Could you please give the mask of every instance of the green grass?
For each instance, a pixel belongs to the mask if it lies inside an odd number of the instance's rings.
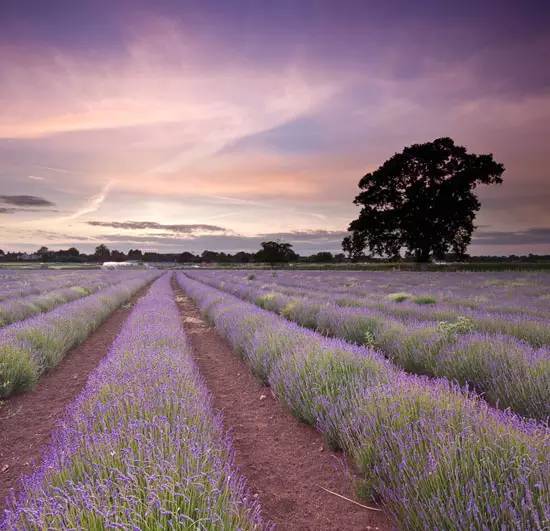
[[[416,296],[412,299],[416,304],[423,305],[436,304],[437,300],[432,296],[426,295],[422,295],[420,296]]]

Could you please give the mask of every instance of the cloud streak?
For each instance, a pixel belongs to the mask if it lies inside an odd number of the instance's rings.
[[[86,204],[72,214],[63,219],[72,220],[79,218],[83,216],[97,211],[101,206],[106,199],[109,191],[113,184],[113,181],[107,183],[99,193],[90,197]]]
[[[191,234],[197,232],[226,232],[229,230],[220,226],[205,224],[164,224],[148,221],[127,221],[123,222],[109,221],[86,221],[88,225],[100,227],[107,227],[128,230],[139,230],[148,229],[172,231],[172,232],[182,234]]]

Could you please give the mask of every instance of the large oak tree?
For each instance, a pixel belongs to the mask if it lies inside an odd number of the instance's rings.
[[[459,256],[464,255],[474,229],[474,218],[481,205],[473,191],[478,184],[488,184],[501,183],[504,166],[494,160],[492,154],[472,155],[463,147],[456,145],[451,138],[439,138],[432,142],[411,145],[393,156],[376,170],[365,175],[359,182],[360,192],[353,202],[362,207],[358,218],[349,225],[352,241],[362,241],[372,254],[395,256],[404,249],[418,261],[427,261],[432,257],[441,257],[450,251]],[[350,238],[343,242],[349,253]]]

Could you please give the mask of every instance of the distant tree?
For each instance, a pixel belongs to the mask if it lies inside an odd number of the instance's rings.
[[[137,249],[130,249],[128,252],[128,259],[131,260],[142,260],[143,258],[143,254],[141,250]]]
[[[348,259],[355,261],[363,257],[363,251],[365,247],[366,238],[364,234],[358,231],[354,231],[351,235],[345,237],[342,242],[342,248],[347,255],[348,255]]]
[[[322,263],[327,263],[332,262],[334,258],[331,252],[323,251],[310,256],[310,260],[313,262]]]
[[[217,262],[219,257],[219,253],[215,251],[210,251],[206,250],[202,253],[201,257],[202,261],[209,262],[209,263],[216,262]]]
[[[292,244],[288,243],[284,243],[276,241],[261,242],[262,249],[256,253],[256,261],[271,263],[279,263],[288,262],[292,260],[296,260],[298,256],[292,249]]]
[[[111,253],[107,246],[103,244],[99,245],[95,249],[94,257],[98,260],[100,261],[109,259],[111,255]]]
[[[232,255],[223,252],[219,252],[218,254],[217,261],[219,262],[226,263],[231,262],[232,258]]]
[[[353,238],[356,234],[365,238],[363,248],[368,247],[370,252],[381,255],[396,256],[403,247],[420,262],[428,262],[431,256],[442,257],[450,250],[456,255],[463,256],[470,242],[474,226],[475,214],[481,206],[473,191],[478,184],[497,184],[502,182],[503,165],[494,161],[492,154],[479,155],[467,153],[466,149],[455,144],[451,138],[440,138],[424,144],[415,144],[394,155],[375,171],[367,174],[359,181],[360,191],[353,203],[363,206],[359,217],[350,224],[349,229],[354,236],[345,238],[343,244],[347,253],[357,253]]]
[[[124,261],[128,258],[127,257],[124,252],[123,252],[116,250],[112,250],[111,253],[111,259],[114,261],[119,261],[117,262]]]
[[[0,250],[0,256],[4,256],[5,254],[5,253],[1,248]]]
[[[238,251],[233,257],[233,261],[239,263],[247,263],[251,261],[252,259],[252,255],[253,254],[242,251]]]
[[[186,252],[183,252],[178,256],[177,261],[181,263],[192,263],[198,261],[198,257],[193,254],[189,252],[185,251]]]
[[[152,262],[161,261],[160,258],[162,255],[158,254],[160,253],[150,252],[147,252],[143,253],[143,261],[148,262]]]
[[[65,262],[75,262],[79,261],[80,254],[78,250],[74,247],[64,250],[54,251],[50,251],[47,253],[42,255],[42,259],[44,260],[48,259],[49,260]]]
[[[46,255],[50,252],[48,248],[44,246],[42,246],[34,253],[42,257]]]

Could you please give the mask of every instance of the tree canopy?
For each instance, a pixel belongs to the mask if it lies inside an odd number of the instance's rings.
[[[450,251],[462,257],[471,241],[475,216],[480,207],[480,203],[473,191],[478,184],[497,184],[502,182],[503,165],[494,161],[492,154],[472,155],[463,147],[456,145],[451,138],[443,137],[427,143],[411,145],[393,156],[376,170],[365,175],[359,182],[360,192],[353,202],[362,207],[358,218],[351,222],[348,229],[352,234],[343,240],[343,248],[352,257],[362,253],[365,247],[373,254],[396,256],[404,249],[418,261],[427,261],[432,257],[441,257]]]
[[[288,243],[283,243],[276,241],[261,242],[262,249],[256,253],[256,259],[263,262],[274,263],[288,262],[297,259],[298,257],[292,249],[292,244]]]
[[[109,249],[106,245],[102,244],[101,244],[95,248],[95,252],[94,254],[96,258],[105,260],[110,258],[111,257],[111,253]]]

